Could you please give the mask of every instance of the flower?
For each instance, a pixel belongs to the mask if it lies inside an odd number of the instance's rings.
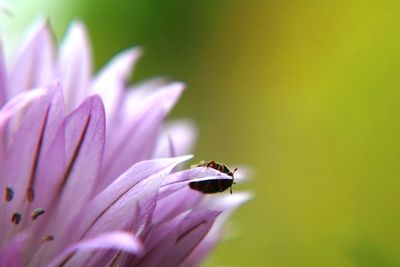
[[[212,168],[181,169],[177,166],[192,157],[183,155],[189,152],[194,139],[194,132],[191,124],[182,120],[163,128],[165,118],[183,90],[184,85],[178,82],[166,83],[155,79],[131,88],[126,85],[130,72],[142,52],[137,48],[129,49],[117,55],[108,65],[92,78],[90,47],[84,26],[79,21],[72,24],[65,39],[57,52],[47,21],[41,20],[35,24],[11,66],[7,68],[1,46],[0,48],[0,179],[3,197],[0,201],[0,266],[196,266],[209,253],[219,240],[222,226],[231,212],[250,197],[247,193],[241,193],[206,196],[189,188],[187,184],[195,179],[232,179],[227,175]]]

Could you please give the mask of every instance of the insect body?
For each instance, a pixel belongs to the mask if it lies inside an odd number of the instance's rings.
[[[222,192],[229,188],[232,195],[232,184],[234,184],[234,174],[237,169],[236,167],[232,172],[225,164],[216,163],[214,160],[210,162],[203,162],[195,166],[198,167],[210,167],[219,171],[232,177],[232,179],[212,179],[200,181],[194,181],[189,183],[189,187],[194,190],[196,190],[206,194],[210,194],[215,193]]]

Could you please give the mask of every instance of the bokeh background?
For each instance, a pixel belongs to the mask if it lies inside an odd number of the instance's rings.
[[[256,197],[238,211],[232,220],[227,237],[204,265],[213,266],[400,266],[400,1],[340,1],[218,0],[170,1],[152,0],[85,1],[75,0],[10,0],[14,16],[0,15],[0,30],[11,44],[28,24],[40,14],[49,16],[59,41],[63,35],[70,20],[78,18],[83,20],[89,28],[97,69],[116,52],[133,45],[145,47],[145,55],[135,71],[133,82],[159,75],[187,82],[188,88],[171,117],[190,117],[199,127],[199,138],[196,154],[197,159],[214,159],[231,165],[244,164],[253,168],[254,175],[250,183],[236,186],[234,190],[252,190]]]

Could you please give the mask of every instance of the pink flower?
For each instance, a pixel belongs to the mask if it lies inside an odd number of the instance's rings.
[[[190,151],[194,138],[194,129],[188,122],[178,121],[167,127],[163,126],[164,120],[184,89],[184,84],[177,82],[164,84],[156,79],[131,88],[127,84],[128,76],[141,53],[139,48],[128,49],[119,54],[93,78],[89,43],[85,29],[81,23],[73,23],[57,52],[48,23],[42,20],[36,24],[11,65],[6,67],[4,56],[0,47],[0,172],[0,186],[4,192],[0,204],[0,266],[196,266],[209,253],[219,240],[222,226],[231,212],[250,197],[247,193],[204,195],[189,188],[188,183],[195,179],[232,179],[212,168],[183,169],[177,166],[192,157],[184,155]]]

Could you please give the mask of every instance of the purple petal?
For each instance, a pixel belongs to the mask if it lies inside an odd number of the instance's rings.
[[[192,212],[183,218],[178,228],[174,227],[169,228],[170,232],[161,239],[157,236],[149,237],[149,239],[156,238],[158,237],[159,242],[141,258],[137,265],[138,266],[157,266],[170,267],[178,266],[184,259],[190,255],[190,254],[206,235],[210,229],[219,212],[203,210],[204,211],[198,211]],[[157,231],[153,231],[152,234],[157,234]],[[145,242],[145,247],[148,248],[146,244],[148,242]]]
[[[35,100],[41,97],[46,93],[46,89],[44,88],[39,88],[32,90],[29,92],[25,92],[20,94],[16,96],[6,103],[6,105],[2,107],[0,115],[0,127],[3,128],[9,119],[16,114],[21,111],[25,109],[25,107],[32,103]]]
[[[8,148],[7,144],[11,138],[9,135],[8,126],[10,120],[18,114],[22,113],[32,102],[41,97],[45,94],[45,88],[39,88],[29,92],[23,93],[13,98],[8,102],[6,104],[0,111],[0,164],[1,164],[4,163],[4,158],[6,151]],[[3,169],[1,165],[0,166],[0,170]],[[1,178],[0,181],[1,184]]]
[[[204,204],[204,208],[221,211],[226,212],[228,211],[231,212],[235,209],[242,205],[244,203],[248,201],[252,198],[251,194],[247,192],[237,192],[234,194],[229,194],[213,196],[211,197],[206,199]]]
[[[90,197],[98,175],[102,158],[104,143],[105,128],[104,111],[101,100],[98,96],[91,96],[66,118],[53,144],[54,149],[49,151],[51,159],[48,161],[54,165],[48,166],[50,175],[52,169],[55,176],[49,177],[55,180],[44,185],[43,191],[47,191],[48,196],[51,200],[51,205],[46,215],[46,227],[42,227],[34,234],[39,235],[49,234],[55,237],[51,244],[45,250],[41,247],[38,253],[41,259],[48,259],[61,251],[66,244],[61,236],[70,234],[66,230],[74,216],[79,213]],[[54,155],[55,151],[63,155]],[[65,163],[60,163],[61,159]]]
[[[38,22],[34,26],[28,38],[24,43],[24,45],[17,55],[15,62],[10,72],[7,96],[10,97],[14,96],[26,90],[36,87],[49,84],[52,80],[54,76],[53,74],[54,66],[54,46],[51,32],[47,21],[42,19]]]
[[[52,93],[48,93],[35,101],[25,116],[9,150],[6,160],[5,168],[1,170],[2,179],[3,185],[10,186],[15,191],[15,198],[7,206],[6,217],[10,219],[13,213],[21,209],[22,203],[31,202],[33,197],[29,188],[34,187],[39,159],[43,154],[43,144],[47,141],[45,135],[46,127],[49,117],[50,107],[53,95]],[[7,221],[5,229],[12,227],[11,223]],[[48,92],[52,91],[49,88]]]
[[[144,243],[143,245],[145,249],[145,253],[149,254],[160,242],[168,237],[172,232],[177,230],[185,217],[189,213],[183,213],[185,214],[180,214],[169,221],[165,223],[156,225],[153,226],[150,233],[143,239]],[[122,266],[137,266],[140,261],[143,260],[146,254],[141,257],[130,256],[123,258],[120,262]]]
[[[130,105],[130,114],[124,114],[121,118],[121,127],[116,129],[112,137],[107,140],[105,156],[102,172],[102,184],[108,184],[113,178],[118,176],[125,170],[135,163],[149,158],[154,150],[159,131],[163,121],[166,115],[172,107],[179,97],[184,87],[182,83],[173,83],[158,89],[150,94],[140,103],[125,103],[125,106]]]
[[[189,211],[199,203],[204,196],[205,195],[192,191],[186,184],[178,188],[176,187],[173,189],[177,191],[169,191],[167,196],[164,192],[163,198],[158,200],[157,204],[156,209],[153,216],[153,224],[158,225],[167,222],[172,219],[179,215]],[[178,205],[173,203],[181,203]]]
[[[0,251],[0,266],[5,266],[3,267],[10,266],[15,267],[24,266],[22,265],[23,255],[23,250],[27,236],[26,234],[20,234],[15,237],[11,241],[7,243],[6,247],[1,248]]]
[[[67,248],[59,255],[47,265],[48,267],[53,266],[58,266],[66,264],[65,266],[96,266],[95,264],[88,265],[86,264],[90,259],[93,264],[93,259],[91,259],[92,254],[87,252],[95,250],[120,250],[131,253],[136,254],[141,254],[143,249],[140,241],[133,234],[126,232],[116,231],[99,235],[89,239],[85,239]]]
[[[81,208],[89,198],[99,173],[103,153],[105,134],[105,124],[104,111],[101,99],[97,96],[91,96],[84,103],[66,118],[63,129],[60,133],[65,139],[65,169],[58,188],[57,192],[60,196],[59,202],[57,208],[59,213],[57,217],[59,221],[54,226],[57,230],[67,223]]]
[[[63,107],[62,90],[59,84],[55,84],[53,88],[49,88],[48,98],[50,99],[50,104],[47,110],[47,114],[41,135],[38,138],[36,153],[33,158],[31,172],[24,192],[19,194],[24,198],[21,203],[25,203],[26,208],[26,212],[30,212],[39,207],[43,208],[47,211],[50,204],[54,197],[56,186],[56,181],[55,177],[59,177],[64,163],[64,152],[59,150],[57,154],[52,154],[47,150],[52,150],[56,146],[50,146],[54,139],[56,134],[60,127],[63,119]],[[41,228],[44,222],[49,222],[49,220],[36,220],[35,224],[29,224],[25,226],[29,218],[26,214],[22,216],[25,218],[23,225],[27,229],[29,228],[32,232],[32,237],[31,241],[37,241],[36,246],[41,245],[40,240],[49,233],[44,232],[45,228]],[[56,175],[51,171],[55,169],[61,170]],[[12,202],[15,202],[20,198],[16,197]],[[18,209],[18,204],[16,204],[14,209]],[[28,250],[25,255],[32,252]],[[59,157],[63,160],[56,161]],[[13,212],[16,210],[9,210]]]
[[[121,99],[124,93],[129,76],[132,71],[132,68],[141,55],[141,50],[138,48],[134,48],[122,52],[112,59],[110,63],[98,74],[92,85],[91,94],[99,94],[103,101],[106,113],[107,122],[112,123],[115,113],[121,102]]]
[[[128,225],[137,230],[141,222],[134,222],[134,218],[145,218],[145,214],[141,214],[155,203],[159,188],[164,177],[178,164],[190,158],[190,156],[167,159],[160,159],[141,162],[133,166],[97,196],[93,200],[82,213],[85,219],[80,219],[79,226],[76,231],[80,236],[91,235],[106,231],[121,229]],[[131,217],[126,215],[131,213]]]
[[[61,86],[56,82],[50,92],[51,102],[48,111],[45,128],[43,132],[43,138],[41,142],[41,150],[43,154],[38,158],[37,174],[36,174],[34,183],[31,185],[35,195],[31,205],[44,208],[48,206],[53,196],[50,192],[54,192],[56,179],[55,172],[52,172],[53,168],[57,168],[61,169],[65,161],[56,161],[55,159],[65,155],[63,153],[59,153],[62,155],[55,155],[49,152],[58,146],[53,143],[62,125],[64,117],[64,103]],[[63,152],[64,151],[57,150],[57,152]]]
[[[131,86],[128,89],[125,93],[124,100],[130,103],[135,103],[146,97],[147,95],[158,88],[162,87],[163,85],[167,84],[167,80],[164,80],[166,79],[159,77],[155,77],[157,78],[151,78],[147,80],[142,81]]]
[[[158,141],[154,154],[153,158],[166,157],[171,157],[189,154],[192,152],[194,145],[197,136],[194,124],[188,121],[185,121],[177,121],[171,124],[166,127]]]
[[[7,72],[4,57],[3,53],[3,49],[1,43],[0,44],[0,107],[2,107],[7,101]]]
[[[235,209],[236,209],[251,198],[251,195],[248,193],[236,193],[232,195],[219,196],[215,198],[209,198],[204,206],[206,206],[212,209],[223,211],[221,215],[217,218],[212,228],[207,235],[184,262],[181,266],[184,267],[198,266],[204,259],[213,250],[220,240],[223,233],[224,233],[223,228],[226,222],[229,218]]]
[[[83,24],[79,22],[73,22],[69,28],[66,36],[61,46],[58,62],[58,76],[61,80],[63,86],[66,105],[66,110],[70,111],[83,101],[84,98],[88,93],[92,69],[91,62],[91,51],[86,30]]]
[[[158,109],[154,109],[141,118],[140,119],[132,130],[126,132],[126,137],[119,140],[119,142],[113,146],[108,142],[106,148],[110,152],[105,154],[105,158],[102,170],[102,175],[100,183],[101,189],[122,173],[133,164],[149,158],[152,153],[159,131],[159,130],[164,118],[164,114],[160,113]]]
[[[129,98],[124,99],[121,115],[121,120],[125,122],[129,121],[133,118],[144,115],[144,113],[151,109],[155,108],[160,109],[163,113],[167,114],[172,108],[176,103],[183,91],[185,87],[184,83],[178,82],[174,82],[149,91],[151,92],[146,92],[140,97],[137,97],[134,93],[128,96]],[[145,91],[147,90],[141,89]]]

